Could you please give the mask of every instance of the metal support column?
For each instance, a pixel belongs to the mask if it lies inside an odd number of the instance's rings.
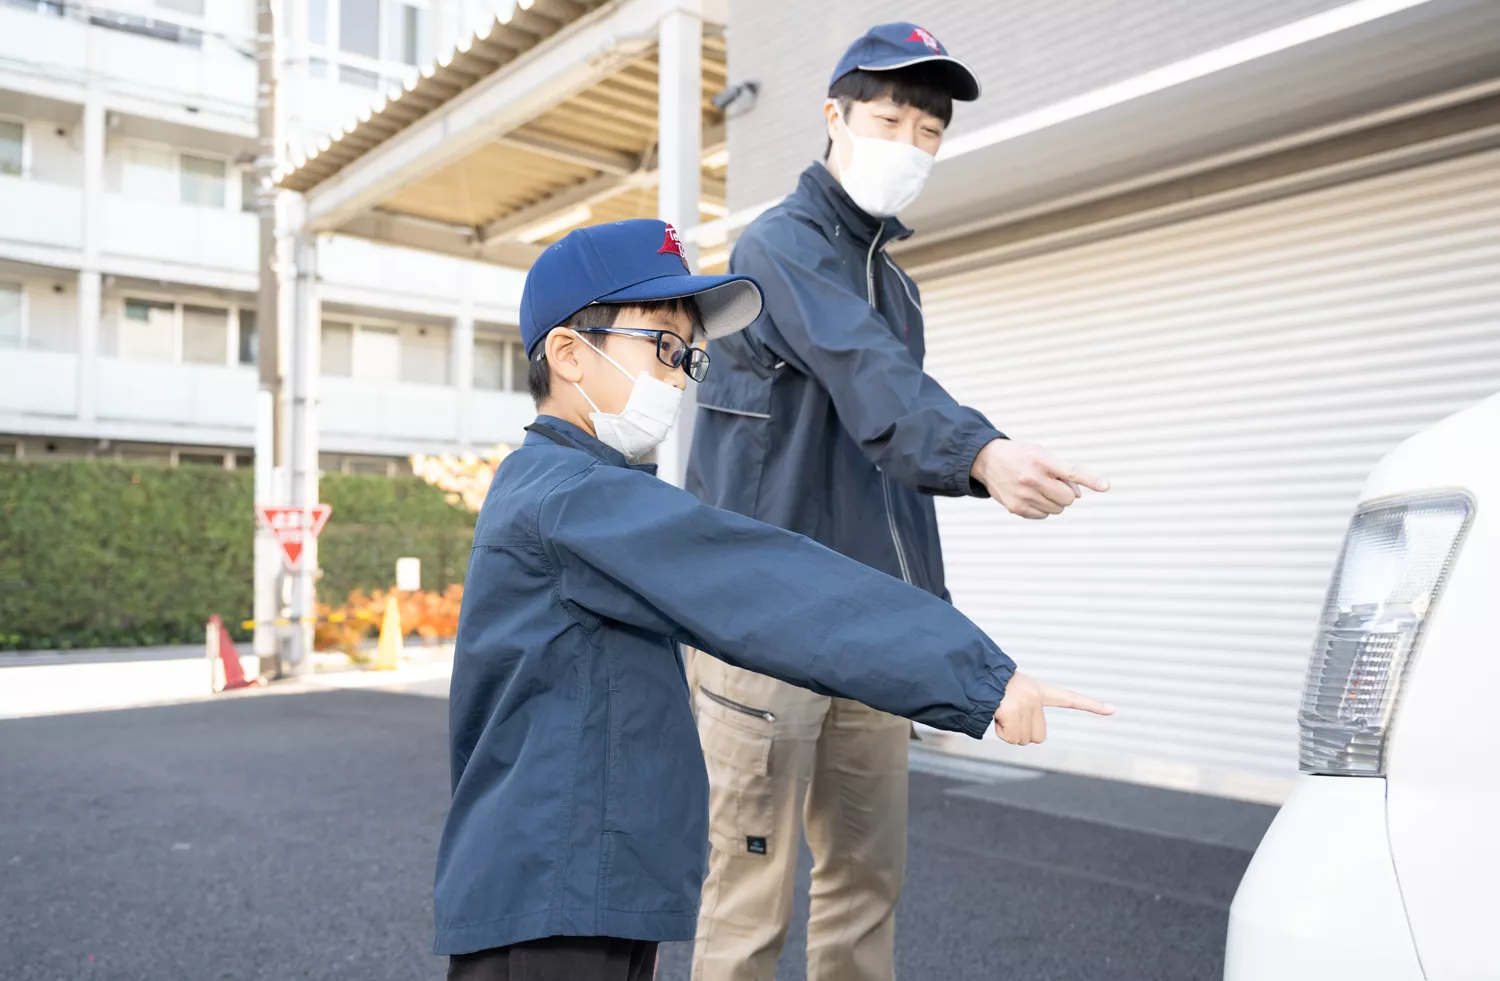
[[[659,216],[680,230],[697,226],[700,216],[702,118],[701,65],[702,31],[701,5],[689,0],[666,12],[659,25],[659,121],[658,154],[660,179],[658,189]],[[656,453],[661,478],[680,486],[683,480],[696,410],[694,384],[689,383],[677,426]],[[689,265],[696,268],[698,248],[684,241]]]
[[[458,314],[451,326],[451,345],[450,350],[451,382],[456,392],[457,415],[455,437],[462,452],[473,448],[472,415],[475,326],[472,278],[466,269],[461,272],[461,289]]]
[[[290,451],[288,455],[291,505],[307,511],[319,503],[318,386],[320,370],[320,303],[317,286],[317,236],[302,232],[295,241],[295,307],[290,335]],[[305,537],[301,558],[292,583],[291,614],[294,625],[288,650],[289,664],[282,666],[285,674],[300,675],[312,672],[314,625],[311,621],[316,613],[316,579],[319,551],[316,540]]]
[[[89,92],[83,108],[83,213],[81,233],[82,259],[77,285],[78,341],[77,418],[80,423],[91,423],[95,417],[94,398],[102,299],[102,276],[100,271],[101,221],[104,204],[104,172],[106,151],[107,113],[98,93]]]

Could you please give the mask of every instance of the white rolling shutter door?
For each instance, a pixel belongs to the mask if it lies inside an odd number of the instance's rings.
[[[960,401],[984,410],[1001,429],[1111,477],[1115,488],[1043,523],[1011,518],[989,502],[942,501],[939,514],[954,601],[1038,677],[1114,701],[1121,713],[1108,721],[1055,712],[1047,746],[1017,752],[996,742],[956,749],[1041,765],[1274,800],[1296,768],[1296,709],[1316,619],[1340,541],[1365,476],[1382,455],[1425,426],[1500,389],[1500,154],[1486,153],[922,283],[928,334],[928,368]]]

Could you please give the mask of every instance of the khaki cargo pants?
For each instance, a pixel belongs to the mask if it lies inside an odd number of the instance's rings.
[[[790,921],[799,844],[803,830],[814,858],[807,954],[807,981],[892,981],[895,912],[903,878],[906,854],[909,722],[846,699],[833,699],[728,665],[706,654],[688,651],[698,724],[710,781],[710,860],[697,927],[692,981],[772,981]]]

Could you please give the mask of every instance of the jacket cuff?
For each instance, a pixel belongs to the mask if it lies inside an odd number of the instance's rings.
[[[996,647],[993,652],[978,684],[980,692],[974,708],[964,722],[963,732],[977,739],[983,737],[993,724],[995,714],[1003,697],[1009,681],[1016,669],[1014,662]]]
[[[990,494],[983,484],[972,477],[973,465],[980,451],[988,444],[996,439],[1007,439],[1006,435],[987,425],[977,431],[961,443],[957,456],[955,470],[949,479],[949,488],[952,494],[988,498]]]

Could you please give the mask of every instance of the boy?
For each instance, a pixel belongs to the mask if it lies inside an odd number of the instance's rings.
[[[520,324],[539,414],[524,443],[499,467],[478,521],[461,617],[449,702],[453,800],[440,845],[435,886],[436,953],[450,955],[449,979],[632,980],[650,978],[657,942],[692,939],[708,845],[708,785],[679,648],[681,643],[781,680],[979,737],[993,720],[1002,739],[1022,745],[1045,738],[1044,704],[1111,713],[1102,703],[1030,680],[981,631],[943,600],[786,531],[713,507],[656,478],[653,466],[635,463],[667,435],[689,376],[701,381],[709,366],[702,342],[745,328],[761,311],[760,287],[747,276],[690,276],[675,230],[659,221],[637,220],[576,230],[545,251],[527,275]],[[713,765],[765,766],[770,743],[746,728],[740,741],[718,745]],[[713,847],[760,855],[782,844],[751,835]],[[701,712],[727,708],[704,700]]]

